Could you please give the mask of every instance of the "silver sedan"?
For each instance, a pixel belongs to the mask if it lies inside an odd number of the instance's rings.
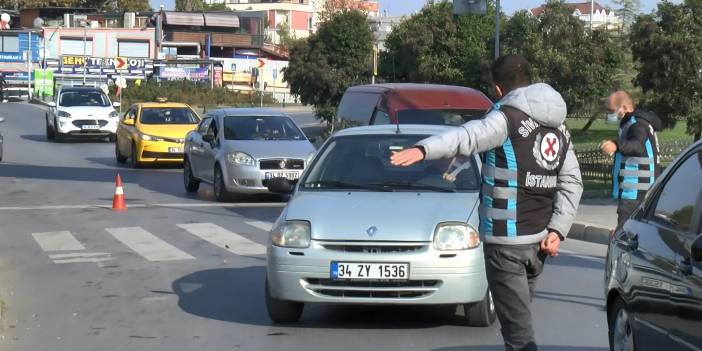
[[[495,319],[495,312],[487,284],[482,246],[478,233],[479,158],[458,156],[450,160],[429,161],[406,168],[392,166],[389,162],[390,153],[411,147],[421,139],[452,127],[403,125],[360,127],[340,131],[325,143],[297,185],[281,178],[271,180],[268,185],[273,192],[294,194],[271,231],[267,257],[266,300],[269,316],[276,322],[297,322],[306,303],[462,305],[468,325],[488,327]]]
[[[269,179],[282,177],[294,182],[299,178],[315,151],[314,147],[303,133],[288,116],[277,111],[261,109],[244,109],[230,108],[211,111],[204,116],[197,129],[186,134],[184,150],[184,184],[187,192],[197,192],[200,182],[212,183],[217,201],[226,201],[236,194],[255,194],[270,193],[266,186]]]

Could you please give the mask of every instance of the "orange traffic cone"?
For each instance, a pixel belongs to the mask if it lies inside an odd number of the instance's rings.
[[[122,181],[120,176],[121,175],[117,174],[115,182],[115,191],[113,199],[112,211],[126,211],[127,207],[125,203],[124,193],[122,185]]]

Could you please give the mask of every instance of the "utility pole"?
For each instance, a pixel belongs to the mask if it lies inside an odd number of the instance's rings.
[[[495,40],[494,57],[496,61],[499,58],[500,54],[500,13],[501,9],[500,4],[500,0],[496,0],[496,4],[495,25]]]
[[[28,92],[28,101],[31,101],[32,97],[32,46],[31,41],[33,32],[32,31],[28,31],[28,39],[27,62],[27,66],[28,80],[27,84]]]
[[[594,6],[594,0],[591,0],[591,9],[589,19],[589,27],[591,34],[593,30],[593,24]]]
[[[83,54],[84,58],[83,63],[83,86],[87,85],[86,84],[87,64],[87,48],[86,50],[87,44],[87,24],[88,23],[84,22],[82,24],[84,29],[83,44]]]

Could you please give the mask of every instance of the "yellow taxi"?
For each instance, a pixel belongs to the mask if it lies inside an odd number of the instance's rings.
[[[115,156],[118,163],[125,163],[129,159],[132,167],[137,168],[146,163],[175,162],[182,162],[184,141],[186,134],[197,127],[201,119],[188,104],[169,102],[165,99],[158,99],[158,102],[139,103],[132,105],[121,119],[117,129],[115,143]]]

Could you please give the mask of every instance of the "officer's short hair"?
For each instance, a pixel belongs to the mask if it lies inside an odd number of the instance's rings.
[[[506,55],[498,58],[492,65],[491,70],[493,81],[496,85],[498,85],[503,89],[505,94],[515,89],[526,86],[531,84],[531,75],[530,66],[527,60],[522,55]]]

